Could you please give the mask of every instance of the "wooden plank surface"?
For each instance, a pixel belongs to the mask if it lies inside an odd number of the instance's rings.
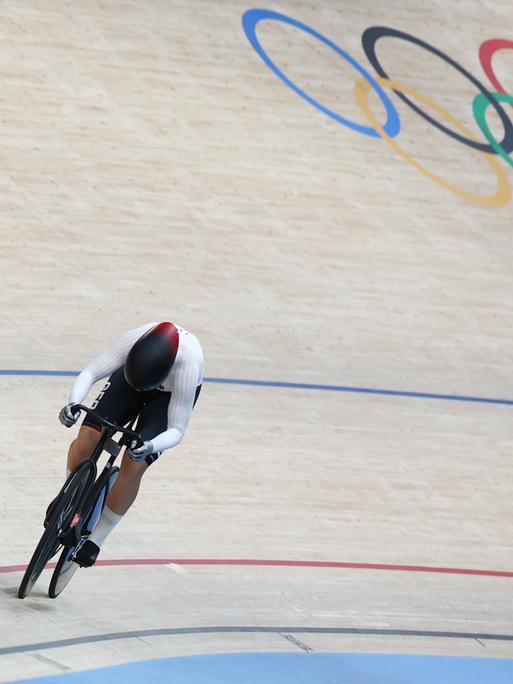
[[[418,172],[385,142],[350,130],[301,99],[264,64],[245,36],[240,20],[252,3],[169,0],[85,2],[7,0],[0,6],[0,267],[1,369],[79,370],[120,332],[150,320],[171,319],[195,333],[204,345],[207,377],[315,384],[513,400],[512,203],[489,208],[463,199]],[[289,559],[513,571],[511,533],[511,406],[346,392],[206,383],[184,444],[163,456],[148,474],[135,507],[104,546],[101,558]],[[95,634],[195,626],[300,626],[510,634],[513,580],[507,578],[341,569],[229,567],[102,567],[80,573],[58,601],[44,599],[44,581],[33,598],[20,602],[13,598],[21,573],[0,573],[0,681],[168,655],[237,650],[291,650],[299,647],[276,633],[166,635],[87,642]],[[41,528],[41,514],[62,479],[69,433],[56,419],[68,394],[72,377],[0,375],[0,409],[3,416],[0,555],[2,567],[27,563]],[[483,40],[512,37],[509,2],[418,3],[284,1],[272,8],[302,22],[334,41],[374,75],[360,43],[364,29],[381,24],[405,31],[441,49],[491,89],[477,57]],[[277,65],[310,95],[348,119],[367,124],[353,94],[358,73],[334,51],[308,33],[277,21],[259,24],[259,40]],[[499,182],[513,183],[511,168],[500,159],[498,177],[488,156],[446,136],[388,91],[402,121],[397,143],[433,172],[475,195],[493,195]],[[383,38],[376,51],[391,78],[441,105],[483,141],[471,110],[477,87],[436,56],[408,42]],[[364,650],[512,657],[511,641],[396,635],[318,634],[297,637],[316,650]],[[493,67],[507,91],[513,93],[513,51],[502,50],[493,57]],[[2,654],[2,649],[77,637],[85,643]],[[384,121],[383,104],[372,94],[372,111]],[[503,137],[498,115],[488,112],[493,131]]]

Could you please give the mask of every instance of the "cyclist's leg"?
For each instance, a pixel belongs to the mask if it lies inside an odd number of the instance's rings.
[[[149,467],[146,461],[136,462],[130,459],[127,451],[125,451],[116,482],[113,486],[107,498],[107,505],[113,511],[122,516],[126,513],[136,499],[142,478],[145,472]]]
[[[130,459],[127,451],[125,451],[117,479],[107,497],[105,508],[94,531],[84,545],[81,555],[81,560],[90,564],[94,563],[101,547],[107,537],[119,522],[135,500],[139,490],[141,480],[145,472],[158,455],[153,455],[141,462],[135,462]],[[148,440],[167,429],[167,410],[171,393],[153,391],[143,393],[143,406],[140,412],[136,429],[141,435],[143,439]]]
[[[137,415],[141,407],[141,394],[130,387],[124,377],[122,366],[112,374],[93,404],[92,408],[101,416],[119,424],[125,424]],[[101,432],[101,424],[91,416],[87,415],[83,422],[76,439],[72,442],[69,449],[67,466],[70,471],[79,463],[89,457],[97,443]]]
[[[131,506],[137,497],[142,477],[150,465],[156,461],[160,454],[153,454],[141,462],[132,461],[129,457],[128,452],[125,451],[119,473],[116,481],[108,495],[104,510],[94,531],[84,545],[81,554],[81,560],[86,564],[92,565],[96,559],[100,548],[107,537]],[[167,429],[167,412],[171,393],[156,390],[143,393],[143,405],[140,411],[136,429],[144,440],[149,440]],[[201,390],[200,385],[196,391],[195,404]]]
[[[131,460],[125,450],[117,480],[107,499],[107,506],[119,515],[124,515],[136,499],[142,478],[149,466],[157,460],[160,454],[153,454],[149,456],[142,462],[136,462]],[[170,392],[153,391],[145,393],[145,400],[139,416],[135,430],[139,432],[144,440],[149,440],[167,429],[167,411],[171,394]],[[202,386],[200,384],[195,391],[194,407],[199,397]]]
[[[91,407],[102,417],[109,419],[117,424],[124,425],[137,416],[143,403],[144,398],[143,394],[132,389],[125,380],[122,366],[113,373]],[[121,515],[109,508],[108,498],[93,532],[77,550],[75,554],[75,558],[79,564],[86,567],[93,565],[96,560],[102,541],[121,519]],[[98,441],[101,430],[101,424],[89,415],[85,418],[79,434],[80,439],[82,431],[86,435],[81,443],[71,447],[70,454],[72,458],[77,458],[77,463],[86,458],[91,454],[90,446],[94,447]]]
[[[82,425],[76,438],[70,445],[68,453],[67,464],[67,470],[68,474],[72,471],[74,467],[87,458],[91,454],[99,439],[100,435],[99,431],[86,425]]]
[[[139,462],[131,460],[125,450],[117,480],[107,498],[107,505],[114,511],[120,515],[124,515],[135,500],[139,490],[141,480],[148,467],[158,458],[159,454],[154,454]],[[145,393],[145,400],[138,419],[135,429],[144,440],[149,440],[167,429],[167,413],[170,397],[170,392],[153,391]]]

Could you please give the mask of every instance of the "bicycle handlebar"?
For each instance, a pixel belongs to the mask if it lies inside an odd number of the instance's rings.
[[[122,443],[128,446],[134,441],[136,442],[136,448],[143,445],[144,441],[140,434],[132,430],[116,424],[101,416],[87,406],[80,404],[74,404],[71,409],[73,413],[83,411],[95,418],[98,421],[105,427],[113,430],[113,432],[119,432],[123,434]]]

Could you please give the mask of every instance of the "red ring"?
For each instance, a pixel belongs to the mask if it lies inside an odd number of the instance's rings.
[[[479,58],[484,71],[489,80],[499,93],[507,93],[498,80],[493,70],[491,62],[494,55],[497,51],[504,49],[513,49],[513,41],[505,39],[490,39],[484,42],[483,42],[479,49]]]

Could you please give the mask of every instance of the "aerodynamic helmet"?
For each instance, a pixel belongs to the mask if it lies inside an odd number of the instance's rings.
[[[124,365],[124,372],[126,380],[131,387],[139,391],[145,391],[157,388],[165,379],[171,370],[176,357],[179,345],[179,334],[176,326],[169,322],[162,322],[151,329],[136,341],[129,352]]]

